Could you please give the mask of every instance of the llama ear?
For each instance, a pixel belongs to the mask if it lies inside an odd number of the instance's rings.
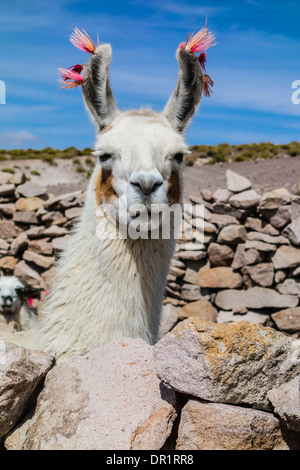
[[[110,44],[102,44],[97,47],[91,57],[84,69],[83,78],[83,83],[82,87],[84,100],[96,125],[100,131],[109,126],[116,115],[118,111],[110,86],[109,79],[109,67],[112,55],[112,50]]]
[[[195,54],[179,47],[176,54],[179,65],[179,70],[177,83],[176,87],[167,104],[163,112],[174,128],[179,132],[183,132],[187,126],[190,120],[196,112],[202,96],[203,88],[203,75],[199,61]]]

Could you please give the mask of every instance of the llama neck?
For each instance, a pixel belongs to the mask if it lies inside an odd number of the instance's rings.
[[[66,356],[84,352],[94,347],[120,337],[139,337],[152,344],[156,341],[160,318],[161,305],[170,261],[174,247],[174,240],[136,240],[112,239],[96,236],[99,231],[105,234],[107,224],[104,219],[96,219],[91,204],[86,204],[80,220],[59,263],[54,288],[43,309],[40,326],[43,349],[59,356]]]

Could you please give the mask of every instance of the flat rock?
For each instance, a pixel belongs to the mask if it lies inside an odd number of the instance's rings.
[[[269,315],[259,313],[250,311],[246,311],[248,312],[244,314],[237,314],[232,311],[224,311],[220,310],[218,314],[217,319],[217,323],[232,323],[238,321],[244,321],[256,324],[259,324],[266,325],[269,319]]]
[[[21,231],[22,230],[18,228],[13,221],[7,220],[0,220],[0,238],[4,239],[15,238]]]
[[[199,283],[200,287],[213,288],[229,288],[234,289],[242,286],[242,277],[237,273],[233,272],[232,267],[216,267],[207,270],[199,274]]]
[[[76,218],[80,216],[82,212],[82,208],[80,207],[73,207],[71,208],[66,210],[65,213],[65,217],[68,219],[72,219]]]
[[[37,197],[24,198],[22,197],[16,201],[16,209],[19,211],[35,211],[39,209],[44,206],[43,205],[44,201]]]
[[[201,320],[193,317],[181,322],[154,346],[154,356],[156,372],[165,385],[180,392],[209,401],[221,403],[242,404],[247,404],[263,409],[268,409],[270,405],[267,396],[269,390],[291,380],[300,373],[300,342],[270,328],[241,321],[230,324],[217,324]]]
[[[8,271],[13,271],[15,267],[19,260],[13,256],[4,256],[0,258],[0,268],[1,268]]]
[[[11,245],[11,250],[10,250],[12,255],[16,255],[22,252],[27,248],[28,242],[28,238],[26,232],[21,232],[13,241]]]
[[[226,245],[224,245],[216,243],[211,243],[208,248],[208,256],[211,263],[217,266],[226,266],[230,265],[232,261],[234,256],[234,252],[232,248]]]
[[[275,228],[280,229],[286,225],[291,221],[292,208],[290,204],[285,206],[281,206],[277,209],[269,210],[265,210],[259,209],[262,214]]]
[[[26,198],[30,198],[34,197],[43,196],[46,194],[46,189],[41,186],[38,184],[31,181],[30,181],[18,186],[17,191],[18,194]]]
[[[216,214],[225,215],[233,217],[236,219],[240,220],[244,215],[245,214],[245,210],[238,209],[233,207],[228,203],[222,202],[216,202],[212,204],[212,211]]]
[[[189,284],[183,284],[181,288],[181,293],[180,295],[183,300],[190,301],[203,300],[207,300],[207,298],[205,298],[205,295],[200,287],[200,286]]]
[[[175,257],[184,260],[195,260],[193,261],[201,260],[205,258],[206,258],[207,252],[203,250],[197,250],[193,251],[191,250],[185,251],[181,251],[181,250],[175,253]]]
[[[257,206],[260,200],[260,195],[254,190],[247,190],[234,195],[229,198],[229,203],[234,207],[240,209],[246,209],[253,208]]]
[[[276,325],[279,330],[284,331],[291,333],[298,332],[300,331],[300,307],[296,307],[292,308],[288,308],[275,313],[271,315],[272,318]]]
[[[299,246],[300,244],[300,217],[298,217],[295,219],[284,229],[283,234],[285,236],[295,245]]]
[[[181,320],[191,317],[197,317],[207,321],[216,322],[217,316],[217,310],[213,306],[208,300],[201,300],[197,301],[188,303],[180,309],[179,318]]]
[[[283,245],[279,247],[276,251],[276,252],[272,258],[272,260],[275,269],[283,269],[297,267],[300,265],[300,249],[298,248]]]
[[[7,216],[11,216],[16,210],[16,207],[14,203],[2,203],[4,204],[0,204],[0,211],[3,215]]]
[[[21,260],[15,267],[14,271],[14,275],[18,277],[22,283],[30,285],[30,286],[39,287],[43,284],[43,281],[38,272],[33,269],[23,260]]]
[[[274,408],[274,412],[282,419],[288,428],[296,431],[300,431],[300,376],[297,376],[292,380],[287,383],[280,386],[269,391],[267,395]]]
[[[252,309],[275,308],[288,308],[297,306],[299,297],[290,295],[282,295],[272,289],[260,287],[257,286],[244,291],[238,290],[226,290],[218,292],[215,302],[218,307],[225,310],[230,310],[241,307],[244,307]]]
[[[266,243],[280,245],[284,245],[282,244],[288,245],[290,244],[288,239],[286,237],[282,236],[274,236],[260,232],[250,231],[247,235],[247,239],[249,240],[262,241]]]
[[[29,250],[26,250],[23,255],[23,260],[31,262],[40,267],[44,269],[49,269],[54,264],[55,258],[51,256],[45,256],[34,252]]]
[[[270,253],[275,251],[277,247],[275,244],[267,243],[262,241],[256,240],[246,240],[245,247],[245,249],[254,249],[258,251]]]
[[[168,303],[162,306],[160,325],[158,336],[159,340],[161,338],[175,326],[178,321],[179,317],[179,308],[175,306],[170,303]]]
[[[265,220],[260,218],[248,217],[245,222],[244,224],[245,228],[247,228],[251,230],[251,231],[264,233],[270,235],[276,236],[280,233],[278,230]]]
[[[247,233],[245,228],[241,225],[228,225],[221,229],[221,230],[218,237],[218,241],[219,243],[223,243],[231,245],[235,245],[244,241],[245,241],[247,237]]]
[[[13,220],[14,222],[28,225],[32,224],[37,225],[38,223],[38,221],[36,215],[34,211],[18,211],[13,214]]]
[[[0,197],[6,196],[10,196],[14,195],[15,189],[15,185],[13,184],[3,184],[1,185],[0,186]]]
[[[246,244],[238,244],[235,251],[234,258],[232,264],[232,269],[234,270],[239,269],[244,266],[262,262],[263,261],[263,257],[261,253],[257,250],[255,248],[251,248],[246,250],[245,245]]]
[[[47,228],[43,231],[44,236],[51,237],[56,237],[66,235],[69,233],[67,229],[66,228],[54,225]]]
[[[213,197],[214,202],[227,202],[232,195],[232,192],[227,190],[228,189],[222,189],[218,188],[213,194],[212,199]]]
[[[94,349],[87,354],[74,358],[66,364],[61,364],[48,373],[43,390],[39,396],[33,417],[27,422],[25,434],[20,428],[10,436],[8,444],[11,450],[159,450],[171,432],[173,420],[176,416],[176,394],[162,385],[155,373],[151,346],[139,339],[125,338]]]
[[[218,226],[219,228],[223,228],[225,226],[235,224],[239,225],[239,221],[234,217],[230,215],[222,214],[212,214],[211,219],[211,223]]]
[[[279,420],[271,414],[264,411],[230,405],[213,403],[207,403],[194,399],[190,399],[182,410],[176,446],[176,450],[186,451],[189,450],[230,450],[234,451],[239,450],[247,451],[254,450],[288,450],[289,446],[285,441],[280,426]]]
[[[42,239],[38,239],[29,241],[28,245],[28,249],[33,252],[38,254],[45,255],[52,255],[53,251],[53,246],[51,242],[50,243],[50,238],[40,238]]]
[[[250,189],[252,186],[250,180],[230,170],[227,170],[226,172],[227,188],[228,190],[236,193],[244,191]]]
[[[287,190],[286,188],[280,188],[266,193],[262,196],[259,205],[260,209],[265,209],[272,210],[277,209],[281,206],[287,204],[291,201],[291,195]]]
[[[274,278],[274,267],[272,263],[261,263],[251,266],[246,266],[242,268],[242,273],[250,277],[254,283],[262,287],[268,287],[272,286]]]
[[[25,410],[29,400],[34,392],[37,386],[47,373],[54,363],[54,358],[46,353],[26,349],[13,344],[0,341],[0,438],[6,435],[15,425]]]
[[[276,289],[280,294],[295,295],[299,295],[300,293],[300,283],[295,280],[296,279],[291,278],[287,278],[280,284],[276,285]]]

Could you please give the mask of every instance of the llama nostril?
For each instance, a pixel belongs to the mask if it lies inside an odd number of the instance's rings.
[[[163,180],[161,176],[161,175],[151,174],[150,175],[146,173],[140,173],[134,178],[132,178],[130,182],[132,186],[133,186],[145,195],[149,195],[158,189],[163,184]]]

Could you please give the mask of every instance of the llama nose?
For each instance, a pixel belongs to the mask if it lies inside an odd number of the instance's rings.
[[[159,170],[155,170],[150,172],[134,172],[130,179],[130,184],[141,192],[145,195],[149,195],[152,193],[163,184],[163,179],[161,175],[158,171]]]
[[[11,305],[12,301],[12,297],[10,296],[2,296],[2,301],[3,305],[7,305],[7,306]]]

